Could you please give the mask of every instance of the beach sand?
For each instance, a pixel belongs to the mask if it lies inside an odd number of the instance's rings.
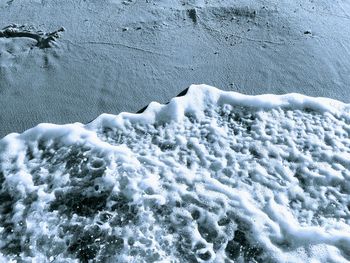
[[[11,132],[21,132],[43,122],[58,123],[89,122],[102,113],[118,114],[123,111],[135,112],[152,101],[166,102],[193,83],[205,83],[219,88],[253,95],[267,93],[281,94],[295,92],[313,96],[324,96],[350,103],[350,93],[348,89],[350,82],[350,3],[345,1],[227,1],[214,1],[194,0],[190,1],[114,0],[94,1],[13,0],[0,2],[0,29],[4,28],[0,40],[0,138]],[[38,39],[63,27],[65,30],[43,44]],[[17,34],[4,34],[6,26]]]

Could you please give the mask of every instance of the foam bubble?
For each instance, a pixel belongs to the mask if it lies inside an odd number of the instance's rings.
[[[350,161],[350,106],[330,99],[309,97],[298,94],[249,96],[232,92],[226,92],[204,85],[192,85],[185,96],[174,98],[166,105],[151,103],[142,114],[122,113],[116,116],[104,114],[85,126],[79,123],[63,125],[41,124],[21,134],[11,134],[0,140],[0,261],[9,262],[241,262],[321,262],[346,262],[350,260]]]

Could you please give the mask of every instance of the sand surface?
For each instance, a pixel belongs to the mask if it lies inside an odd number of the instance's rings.
[[[213,1],[195,0],[189,1],[121,0],[64,0],[2,0],[0,7],[0,138],[11,132],[20,132],[43,122],[58,123],[89,122],[102,113],[135,112],[152,101],[166,102],[193,83],[206,83],[224,89],[250,94],[299,92],[307,95],[329,97],[350,103],[350,93],[348,89],[350,82],[350,1],[301,0],[293,1],[260,0],[256,1]],[[51,35],[52,39],[45,40],[53,32],[63,27],[64,31]]]

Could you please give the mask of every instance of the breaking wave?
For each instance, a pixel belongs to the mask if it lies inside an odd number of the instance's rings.
[[[192,85],[184,96],[174,98],[166,106],[152,102],[142,114],[122,113],[116,116],[104,114],[85,126],[79,123],[63,125],[41,124],[21,134],[11,134],[0,140],[0,261],[10,262],[232,262],[349,262],[350,255],[350,106],[330,99],[308,97],[298,94],[248,96],[232,92],[226,92],[204,85]]]

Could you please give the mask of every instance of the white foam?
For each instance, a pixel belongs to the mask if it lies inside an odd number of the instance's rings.
[[[204,85],[192,85],[185,96],[173,98],[167,105],[152,102],[142,114],[122,113],[116,116],[104,114],[87,125],[78,123],[65,125],[41,124],[21,134],[11,134],[0,140],[0,181],[2,185],[0,192],[0,248],[2,261],[73,262],[95,260],[101,262],[185,262],[219,262],[230,261],[298,262],[302,259],[308,262],[345,262],[350,260],[350,164],[348,160],[350,155],[350,105],[326,98],[312,98],[298,94],[249,96],[233,92],[226,92]]]

